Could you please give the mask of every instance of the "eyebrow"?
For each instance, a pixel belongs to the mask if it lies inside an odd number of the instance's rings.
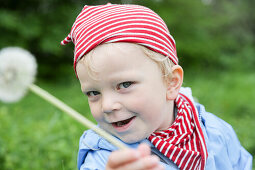
[[[81,89],[84,94],[85,94],[90,91],[100,91],[99,88],[97,88],[91,84],[89,83],[85,83],[83,87]]]

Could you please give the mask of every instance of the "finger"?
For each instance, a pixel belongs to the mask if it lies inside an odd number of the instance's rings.
[[[139,159],[133,162],[127,164],[120,168],[120,169],[125,170],[131,170],[129,169],[136,170],[155,169],[159,167],[160,167],[160,162],[158,157],[154,155],[152,156],[146,156]]]
[[[144,143],[143,143],[138,146],[138,150],[140,153],[142,157],[143,157],[147,156],[151,154],[151,150],[149,145]]]
[[[107,167],[114,168],[116,168],[131,162],[137,160],[140,156],[141,158],[140,152],[136,150],[130,149],[125,149],[123,150],[119,150],[111,153],[108,160],[107,165]]]
[[[160,164],[157,166],[152,168],[146,169],[149,170],[165,170],[165,166],[164,166],[161,164]]]

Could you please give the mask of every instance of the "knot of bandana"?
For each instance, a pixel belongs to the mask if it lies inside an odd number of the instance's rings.
[[[193,103],[183,94],[179,94],[175,102],[177,109],[177,116],[174,122],[167,130],[156,132],[149,136],[148,140],[163,154],[175,163],[180,169],[184,170],[189,169],[193,170],[198,169],[204,170],[205,168],[206,160],[208,155],[204,138],[202,130],[200,125],[198,116],[198,112]]]
[[[172,63],[178,64],[178,58],[177,58],[175,42],[173,38],[170,34],[166,25],[162,19],[153,11],[145,7],[137,5],[128,5],[106,4],[107,5],[91,6],[85,6],[80,13],[76,19],[69,34],[60,44],[64,45],[72,41],[75,45],[74,58],[74,68],[76,71],[76,63],[86,54],[94,48],[99,45],[104,43],[125,42],[129,42],[138,44],[146,47],[154,51],[162,54],[170,58],[174,62]]]

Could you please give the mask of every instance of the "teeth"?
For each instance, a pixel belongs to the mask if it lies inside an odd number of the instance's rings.
[[[133,118],[132,116],[131,118],[130,118],[126,120],[120,121],[115,123],[115,125],[119,127],[124,125],[130,122]]]
[[[126,119],[125,121],[121,121],[116,123],[117,126],[122,126],[128,123],[128,121]]]
[[[121,120],[121,122],[117,122],[116,125],[118,126],[122,126],[124,124]]]

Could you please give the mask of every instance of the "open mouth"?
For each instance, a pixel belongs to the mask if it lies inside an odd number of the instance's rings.
[[[116,122],[113,122],[112,125],[117,128],[118,127],[123,127],[131,122],[135,117],[134,115],[133,117],[132,117],[128,119]]]

